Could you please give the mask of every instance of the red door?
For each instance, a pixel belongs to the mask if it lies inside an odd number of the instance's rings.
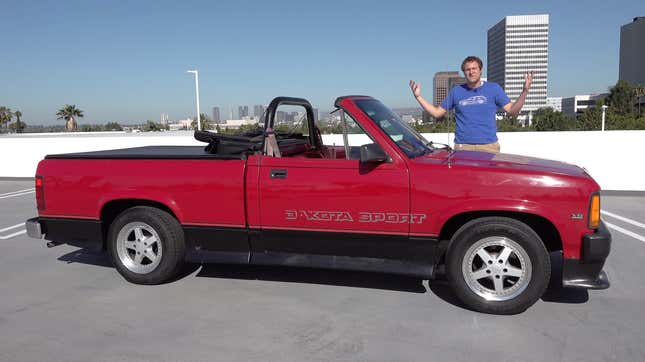
[[[368,166],[357,160],[261,157],[259,169],[259,221],[262,231],[251,240],[252,262],[272,264],[291,264],[346,268],[342,264],[351,260],[376,261],[382,264],[383,260],[405,258],[405,243],[408,238],[410,224],[409,183],[407,168],[401,160]]]

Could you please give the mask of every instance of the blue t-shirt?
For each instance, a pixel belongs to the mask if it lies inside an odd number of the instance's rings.
[[[465,84],[453,88],[441,104],[441,107],[448,111],[455,107],[456,122],[455,143],[476,144],[485,144],[492,143],[497,141],[495,116],[496,110],[508,104],[510,100],[503,90],[497,83],[489,82],[483,82],[480,87],[472,89]]]

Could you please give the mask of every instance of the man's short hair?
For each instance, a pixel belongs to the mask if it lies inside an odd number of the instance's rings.
[[[462,63],[461,68],[462,71],[464,71],[464,66],[465,68],[466,63],[473,62],[477,62],[481,71],[482,67],[483,69],[483,63],[481,59],[475,56],[467,56]]]

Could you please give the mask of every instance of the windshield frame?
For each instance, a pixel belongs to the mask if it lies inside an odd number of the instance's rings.
[[[418,157],[432,152],[436,150],[427,139],[400,118],[401,117],[377,99],[355,99],[354,103],[382,132],[386,134],[399,149],[410,158]],[[386,127],[382,122],[386,122],[392,127]]]

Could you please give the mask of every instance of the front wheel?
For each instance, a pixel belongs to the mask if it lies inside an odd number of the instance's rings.
[[[175,276],[181,268],[184,258],[184,235],[180,225],[177,220],[165,211],[151,207],[139,206],[126,210],[117,217],[110,227],[108,235],[108,247],[111,258],[116,268],[125,279],[136,284],[157,284],[165,282]]]
[[[446,257],[446,266],[447,276],[457,297],[468,307],[481,312],[496,314],[514,314],[522,312],[535,303],[543,294],[548,286],[551,270],[549,255],[541,239],[529,226],[517,220],[503,217],[485,217],[468,222],[455,233]]]

